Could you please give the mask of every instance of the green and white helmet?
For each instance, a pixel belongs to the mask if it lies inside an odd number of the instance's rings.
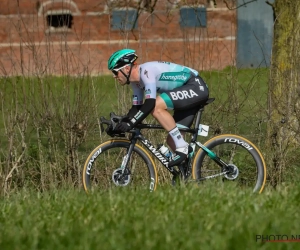
[[[134,62],[138,57],[135,53],[135,50],[129,49],[123,49],[115,52],[111,55],[108,61],[108,68],[109,70],[118,69],[128,64],[133,64]]]

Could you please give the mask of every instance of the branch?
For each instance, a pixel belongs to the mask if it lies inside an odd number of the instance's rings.
[[[245,2],[242,4],[234,8],[230,8],[228,3],[227,0],[223,0],[223,1],[228,9],[230,10],[234,10],[246,5],[249,3],[254,2],[259,0],[251,0],[247,2]]]
[[[274,10],[274,4],[271,3],[267,0],[266,3],[266,4],[270,5]]]

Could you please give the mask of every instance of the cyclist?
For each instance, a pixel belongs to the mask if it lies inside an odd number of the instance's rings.
[[[162,126],[168,132],[167,143],[175,154],[173,156],[168,165],[171,167],[179,164],[186,159],[191,150],[179,130],[179,128],[186,128],[191,126],[195,115],[198,110],[200,105],[206,102],[209,96],[208,87],[195,69],[169,62],[161,61],[154,61],[141,64],[135,63],[138,57],[133,49],[123,49],[115,52],[111,55],[108,61],[108,69],[111,70],[118,82],[122,85],[130,84],[133,90],[133,104],[127,115],[129,118],[126,122],[122,122],[117,125],[115,130],[126,132],[130,130],[144,119],[151,113],[152,115]],[[173,117],[167,110],[174,110]],[[146,100],[143,102],[144,96]]]

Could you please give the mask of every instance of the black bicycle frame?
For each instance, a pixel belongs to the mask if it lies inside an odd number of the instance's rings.
[[[138,124],[134,130],[130,131],[132,134],[130,141],[131,141],[130,147],[128,149],[127,155],[130,156],[132,152],[137,141],[137,140],[141,141],[143,145],[145,145],[150,152],[155,156],[168,171],[174,175],[177,175],[181,173],[174,168],[168,166],[169,160],[162,154],[156,149],[156,147],[151,144],[151,142],[144,137],[143,136],[140,131],[142,129],[164,129],[161,125],[149,124]],[[196,143],[197,136],[203,108],[202,108],[198,111],[195,124],[195,128],[180,128],[179,130],[183,132],[189,133],[193,134],[192,135],[191,143]],[[197,142],[197,145],[201,147],[203,150],[207,151],[207,150],[201,143],[200,146]],[[124,163],[125,167],[126,166],[129,159],[129,156]],[[219,164],[223,166],[225,165],[221,164]],[[218,159],[214,159],[217,160],[218,162]]]
[[[150,152],[157,158],[167,170],[175,176],[181,173],[174,168],[168,166],[169,160],[157,150],[155,146],[152,145],[150,141],[143,137],[140,131],[142,129],[165,129],[161,125],[151,124],[138,124],[133,130],[129,131],[132,135],[130,140],[131,142],[127,152],[127,156],[131,155],[137,140],[141,141],[143,145],[145,145]],[[197,113],[195,124],[194,128],[179,128],[180,131],[192,134],[192,138],[190,143],[193,143],[197,145],[204,151],[208,154],[208,156],[214,160],[221,168],[228,167],[228,164],[223,161],[214,153],[200,143],[196,141],[198,133],[200,122],[203,110],[204,110],[204,106],[202,106]],[[130,157],[127,158],[123,164],[126,169],[126,167]]]

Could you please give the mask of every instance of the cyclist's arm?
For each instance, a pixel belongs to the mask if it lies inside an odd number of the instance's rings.
[[[131,86],[133,91],[132,102],[132,106],[128,112],[127,115],[131,120],[137,112],[141,109],[143,102],[143,90],[138,87],[136,83],[131,83]]]
[[[132,106],[128,112],[127,115],[131,120],[137,112],[141,109],[142,105],[132,105]]]
[[[154,109],[156,101],[156,87],[155,80],[154,76],[149,73],[150,74],[141,74],[141,80],[143,81],[145,88],[145,101],[138,112],[136,113],[130,121],[132,125],[133,126],[134,126],[139,123],[147,117],[151,112]]]
[[[151,112],[154,108],[155,107],[156,99],[148,98],[150,99],[146,99],[144,103],[140,109],[133,117],[130,121],[132,124],[134,126],[139,123],[147,117]]]

